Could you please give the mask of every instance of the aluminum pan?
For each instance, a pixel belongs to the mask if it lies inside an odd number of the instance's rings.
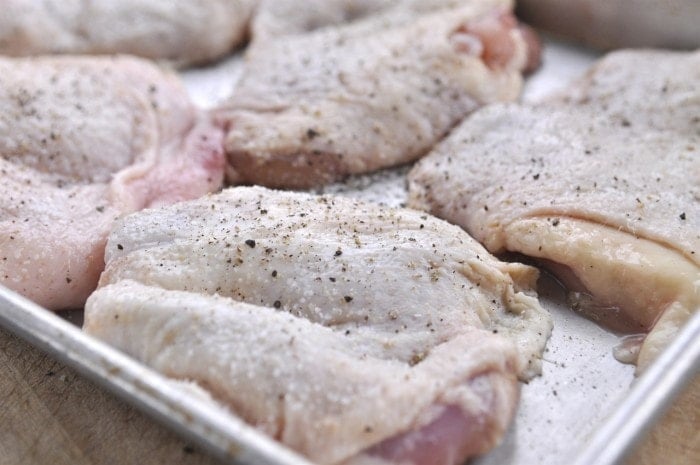
[[[514,423],[500,447],[473,463],[480,465],[507,464],[511,465],[572,463],[578,457],[577,465],[616,463],[634,444],[698,369],[697,336],[681,336],[669,350],[672,355],[662,357],[630,391],[634,379],[632,367],[620,364],[610,355],[618,338],[566,308],[561,290],[545,279],[540,291],[542,303],[553,314],[555,329],[545,354],[544,375],[523,386],[520,406]],[[0,288],[0,324],[200,445],[224,462],[246,464],[305,464],[309,463],[224,411],[186,395],[168,383],[167,379],[100,342],[84,334],[74,326],[7,290]],[[597,55],[548,41],[545,51],[545,66],[526,85],[524,100],[533,101],[551,91],[560,89],[586,69]],[[325,191],[398,205],[406,200],[405,179],[406,169],[396,169],[377,174],[352,178],[348,182],[327,187]],[[239,59],[234,58],[214,67],[186,72],[183,76],[194,99],[201,105],[211,105],[231,93],[239,68]],[[591,445],[581,455],[577,454],[586,442]],[[688,363],[677,363],[682,355]],[[606,423],[606,415],[616,412]]]
[[[612,465],[620,462],[661,416],[688,384],[700,374],[700,309],[696,309],[694,316],[685,326],[673,343],[640,378],[627,399],[599,430],[589,444],[578,457],[574,465]]]
[[[572,312],[565,303],[564,292],[550,281],[544,279],[540,289],[541,302],[552,314],[555,326],[545,354],[543,375],[523,386],[520,403],[515,420],[500,446],[485,456],[474,461],[474,465],[556,465],[573,462],[584,444],[588,443],[609,415],[623,405],[629,405],[630,388],[635,381],[633,367],[621,364],[612,357],[612,350],[619,342],[618,336],[602,329],[592,322]],[[542,68],[526,82],[522,101],[535,102],[551,93],[561,91],[585,72],[602,54],[546,38]],[[405,205],[407,197],[405,182],[406,167],[364,176],[354,177],[345,182],[326,187],[321,192],[345,195],[395,206]],[[217,103],[230,94],[240,73],[239,62],[234,58],[218,66],[206,69],[186,72],[183,77],[193,97],[200,105],[207,106]],[[631,448],[633,438],[616,440],[618,447]]]

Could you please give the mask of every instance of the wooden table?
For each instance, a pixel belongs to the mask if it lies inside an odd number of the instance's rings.
[[[627,465],[700,465],[700,377],[697,377],[675,403],[628,460]]]
[[[78,375],[72,370],[53,360],[29,345],[0,329],[0,465],[31,465],[35,464],[66,465],[201,465],[218,463],[142,414]]]
[[[2,465],[27,465],[40,464],[63,465],[142,465],[146,464],[189,465],[216,464],[214,460],[132,408],[119,401],[103,390],[14,336],[0,329],[0,461]],[[697,465],[700,461],[700,380],[699,378],[629,461],[629,465]]]

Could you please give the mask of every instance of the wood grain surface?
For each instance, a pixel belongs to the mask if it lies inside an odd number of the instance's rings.
[[[218,463],[139,412],[123,403],[66,367],[1,329],[0,331],[0,465],[46,464],[57,465],[127,465],[134,464],[201,465]]]
[[[627,461],[627,465],[700,465],[700,376],[696,378],[668,411],[662,419]]]
[[[66,367],[15,337],[0,329],[0,451],[0,465],[31,465],[38,464],[67,465],[128,465],[132,464],[213,465],[217,462],[134,409],[128,406]],[[695,465],[700,463],[700,377],[690,387],[627,462],[630,465]]]

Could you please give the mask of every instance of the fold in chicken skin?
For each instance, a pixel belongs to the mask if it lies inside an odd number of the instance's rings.
[[[342,26],[323,28],[304,34],[293,34],[278,40],[254,40],[246,56],[244,74],[233,96],[215,114],[227,127],[226,146],[229,181],[260,184],[275,187],[301,188],[324,184],[351,174],[366,172],[411,161],[423,155],[468,113],[488,102],[514,100],[519,94],[523,70],[536,49],[510,13],[511,2],[507,0],[457,2],[459,6],[438,9],[424,14],[421,8],[398,7]]]
[[[639,352],[638,367],[643,370],[667,344],[690,314],[700,308],[700,102],[700,53],[644,52],[616,52],[603,59],[577,84],[566,93],[535,106],[499,105],[477,112],[409,173],[410,205],[422,208],[463,227],[494,253],[508,251],[521,253],[538,259],[569,286],[574,307],[619,330],[640,333],[650,332]]]
[[[180,66],[211,61],[228,53],[246,38],[248,22],[258,0],[203,0],[194,2],[190,0],[103,0],[86,2],[74,0],[5,0],[0,11],[0,55],[23,56],[53,54],[109,54],[126,53],[153,59],[170,61]]]
[[[197,197],[221,187],[223,179],[222,131],[195,110],[178,79],[141,60],[129,58],[65,58],[0,59],[0,283],[53,310],[82,307],[87,297],[94,289],[104,264],[103,253],[107,234],[114,220],[122,214],[148,207]]]
[[[87,300],[85,330],[174,378],[193,380],[255,426],[319,463],[363,463],[458,464],[466,457],[485,452],[498,442],[513,415],[518,393],[517,377],[527,379],[540,371],[540,357],[551,329],[551,320],[531,292],[538,272],[529,266],[499,262],[459,228],[416,211],[386,208],[348,199],[240,187],[194,201],[137,213],[122,219],[110,235],[106,255],[107,265],[98,290]]]

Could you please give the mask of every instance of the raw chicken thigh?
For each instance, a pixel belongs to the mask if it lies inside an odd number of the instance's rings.
[[[179,65],[207,62],[222,56],[245,39],[248,22],[256,4],[257,0],[95,0],[86,2],[77,0],[4,0],[0,12],[0,54],[22,56],[59,53],[78,54],[103,54],[126,53],[154,59],[170,60]]]
[[[569,92],[536,106],[496,105],[475,114],[409,173],[411,206],[422,208],[465,228],[495,254],[511,250],[539,259],[569,286],[574,307],[619,330],[648,334],[637,360],[640,369],[649,364],[689,316],[700,307],[700,89],[700,53],[644,52],[615,52],[602,60]]]
[[[107,265],[98,289],[87,302],[85,330],[174,378],[194,380],[250,423],[319,463],[368,463],[459,464],[467,457],[485,452],[498,442],[513,415],[518,395],[517,376],[526,380],[540,371],[540,357],[551,328],[551,320],[530,291],[538,274],[532,267],[499,262],[460,229],[416,211],[392,209],[348,199],[240,187],[194,201],[131,215],[120,221],[107,242]]]
[[[324,184],[354,173],[362,173],[411,161],[423,155],[468,113],[488,102],[514,100],[519,95],[523,71],[537,48],[510,13],[511,2],[506,0],[456,2],[461,6],[439,8],[425,12],[414,2],[401,3],[393,9],[342,26],[322,28],[305,34],[291,35],[279,40],[254,40],[247,54],[243,77],[232,97],[216,114],[227,127],[226,146],[229,182],[255,183],[276,187],[301,188]]]
[[[53,310],[81,307],[96,285],[104,264],[103,254],[106,238],[113,221],[123,213],[197,197],[220,187],[223,179],[222,132],[196,111],[177,78],[141,60],[128,58],[66,58],[0,59],[0,283]]]

